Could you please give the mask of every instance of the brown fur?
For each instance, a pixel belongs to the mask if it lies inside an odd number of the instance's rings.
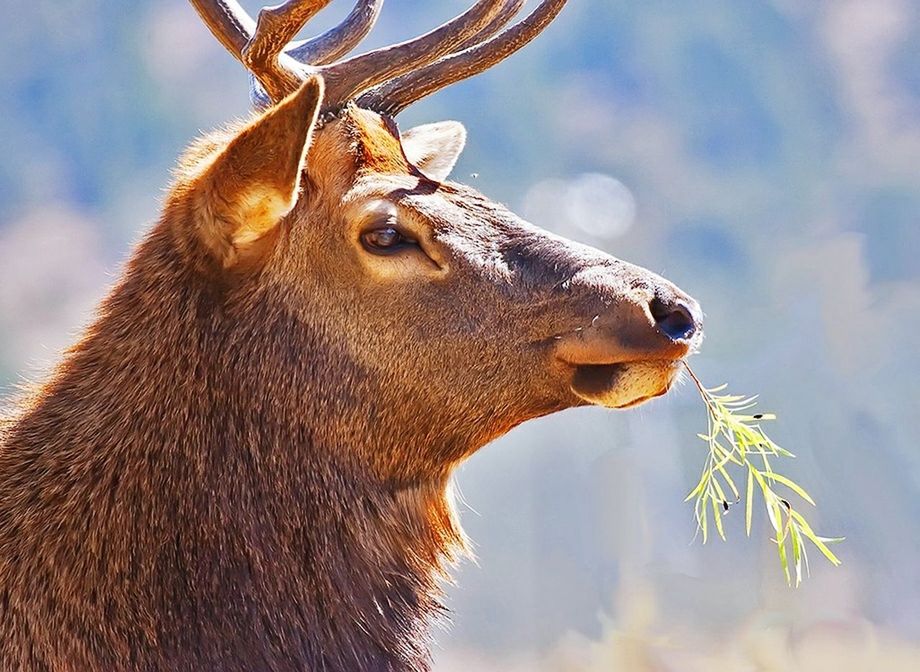
[[[393,120],[353,106],[346,112],[353,124],[356,146],[361,150],[357,160],[359,168],[378,173],[406,174],[412,171],[399,140],[397,128]]]
[[[134,253],[93,323],[44,384],[3,424],[0,453],[0,670],[231,670],[427,671],[427,627],[442,614],[437,583],[466,548],[449,493],[454,465],[489,441],[527,419],[586,402],[571,389],[574,366],[554,354],[603,314],[603,363],[680,358],[645,320],[650,293],[679,291],[658,277],[598,252],[546,235],[465,186],[433,182],[406,161],[394,122],[353,106],[310,136],[321,90],[307,86],[264,116],[200,142],[184,157],[161,218]],[[383,199],[422,246],[394,260],[367,255],[358,242],[371,203]],[[673,374],[663,364],[650,392],[665,390]]]

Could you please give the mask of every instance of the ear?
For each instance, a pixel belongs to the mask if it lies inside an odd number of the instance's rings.
[[[446,121],[413,127],[400,135],[403,149],[408,160],[430,178],[437,181],[446,179],[462,152],[466,139],[466,130],[461,123],[454,121]]]
[[[305,82],[298,90],[261,115],[239,132],[210,164],[194,187],[199,218],[199,234],[224,268],[236,265],[274,232],[280,221],[293,209],[299,195],[301,175],[323,96],[323,81],[314,76]]]

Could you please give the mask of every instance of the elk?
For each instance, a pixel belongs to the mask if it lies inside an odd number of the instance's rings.
[[[257,113],[249,120],[196,141],[181,160],[160,218],[135,250],[91,324],[44,382],[25,394],[0,426],[0,670],[424,671],[430,668],[428,625],[445,613],[438,585],[467,546],[452,503],[451,476],[455,467],[485,444],[528,419],[588,403],[623,409],[666,392],[702,335],[698,303],[668,281],[644,269],[538,229],[469,187],[446,180],[466,140],[459,122],[441,122],[400,131],[394,119],[408,104],[501,61],[536,36],[561,10],[566,0],[544,0],[515,24],[522,0],[480,0],[453,20],[414,40],[348,57],[378,17],[383,0],[360,0],[342,24],[304,43],[292,39],[329,0],[292,0],[262,11],[254,22],[234,0],[191,0],[210,31],[254,76]]]

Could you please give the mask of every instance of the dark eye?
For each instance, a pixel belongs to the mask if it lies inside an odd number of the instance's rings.
[[[415,245],[415,241],[408,238],[402,234],[399,230],[394,227],[387,226],[370,230],[365,232],[361,236],[361,240],[363,245],[369,252],[377,254],[391,254],[407,247]]]

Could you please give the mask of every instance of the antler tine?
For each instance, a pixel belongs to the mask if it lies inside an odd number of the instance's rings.
[[[358,0],[351,12],[339,25],[314,38],[293,45],[286,50],[287,54],[302,64],[321,65],[333,62],[343,57],[351,51],[363,40],[373,27],[383,6],[384,0]]]
[[[254,34],[242,51],[242,61],[257,78],[271,98],[277,101],[297,89],[304,79],[303,74],[296,71],[289,62],[283,63],[281,59],[286,46],[312,17],[332,1],[330,0],[288,0],[279,5],[260,9]]]
[[[502,0],[480,0],[462,14],[428,33],[409,41],[365,53],[333,64],[322,66],[321,71],[326,81],[326,109],[335,107],[379,83],[422,67],[452,52],[458,45],[487,26],[501,9]]]
[[[284,47],[309,20],[332,0],[288,0],[279,5],[262,9],[259,14],[258,21],[254,22],[236,0],[190,0],[212,33],[256,78],[272,99],[277,101],[295,90],[312,71],[283,53]]]
[[[521,7],[525,4],[526,0],[506,0],[504,6],[490,23],[480,31],[455,47],[454,51],[459,52],[486,40],[497,33],[520,11]]]
[[[359,105],[387,114],[394,115],[412,103],[451,84],[480,73],[506,58],[528,43],[548,26],[565,5],[567,0],[543,0],[539,6],[518,23],[486,41],[462,51],[454,53],[418,70],[393,79],[360,96],[357,101]]]
[[[255,23],[236,0],[190,0],[190,2],[211,32],[227,50],[242,62],[242,51],[251,38],[255,28]]]

